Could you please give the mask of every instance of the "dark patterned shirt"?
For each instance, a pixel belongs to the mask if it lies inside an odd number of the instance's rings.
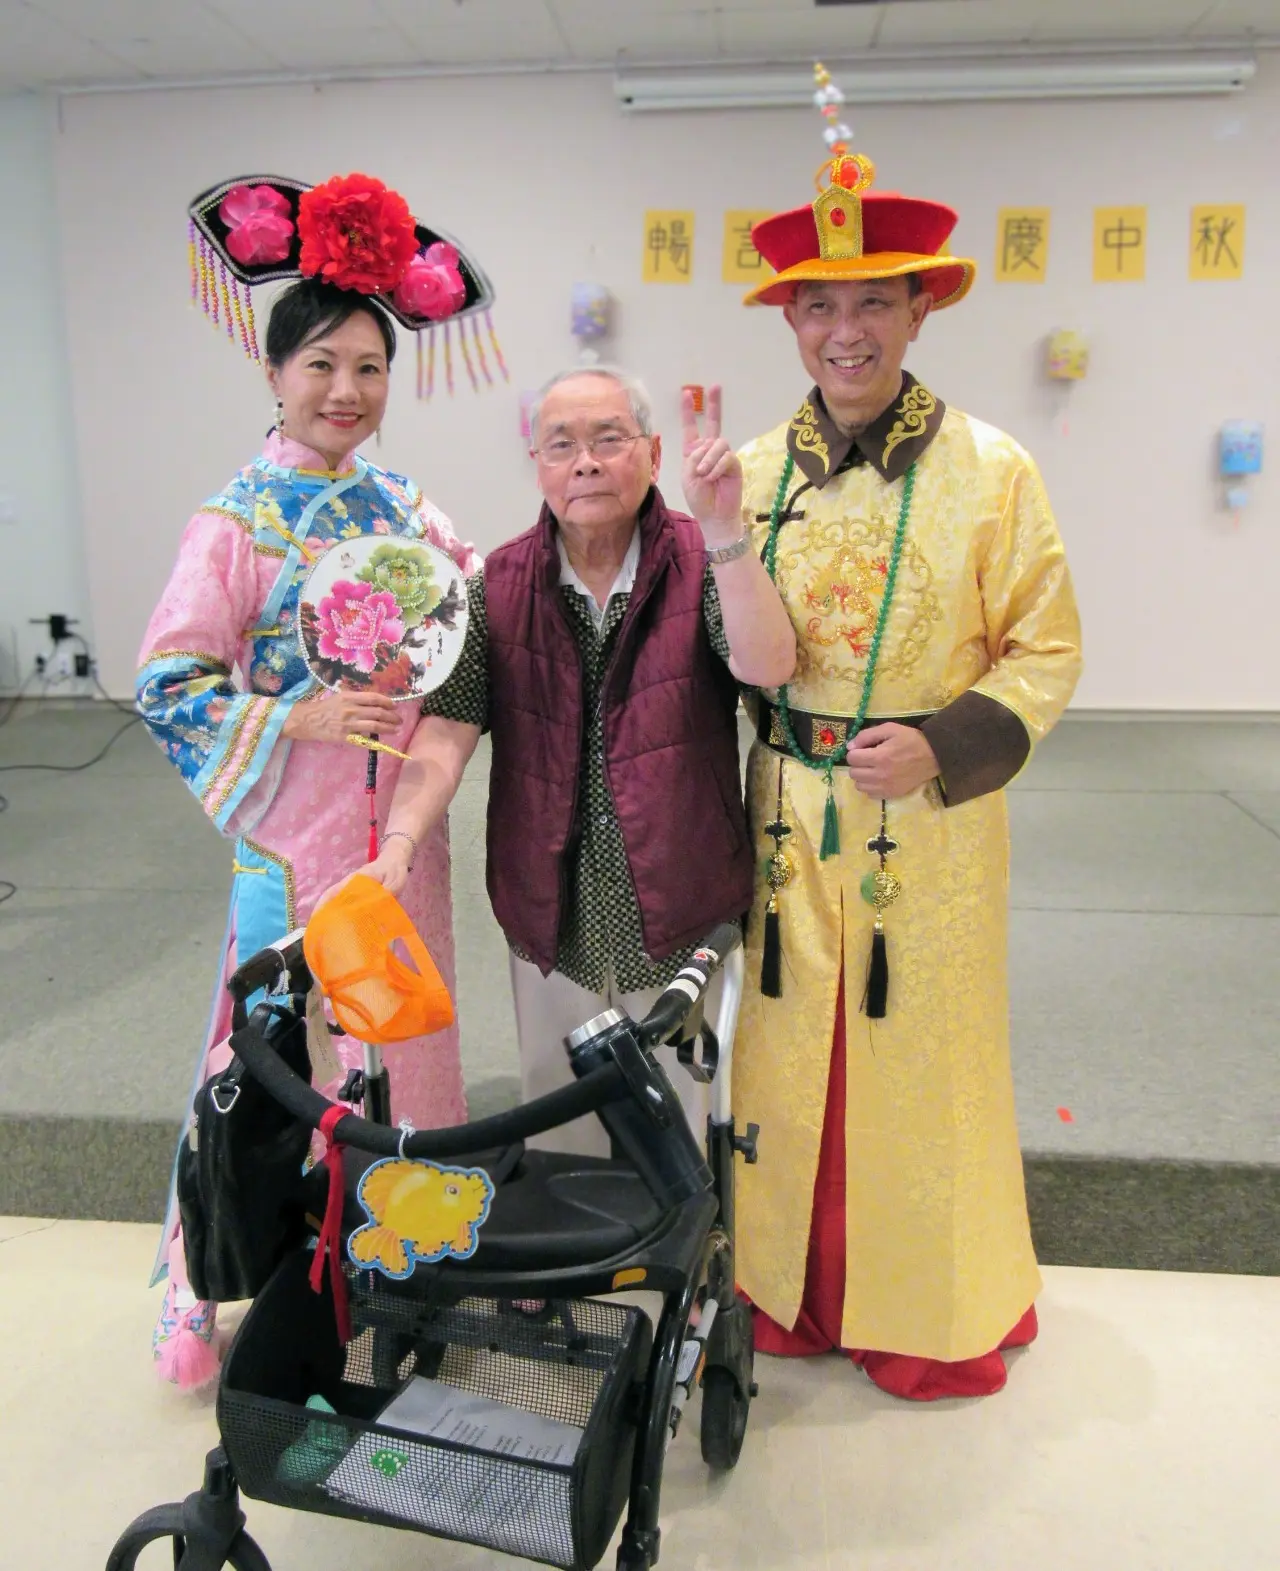
[[[568,583],[561,583],[564,606],[582,657],[585,728],[579,787],[579,832],[567,852],[569,897],[561,918],[556,970],[588,990],[604,993],[611,979],[620,993],[666,985],[689,959],[695,944],[655,964],[645,956],[640,911],[605,770],[601,687],[630,598],[630,588],[614,588],[598,627],[588,595]],[[421,712],[489,729],[486,604],[483,571],[468,581],[468,625],[462,655],[446,682],[424,700]],[[727,662],[729,652],[713,570],[705,569],[703,604],[706,631],[716,653]]]

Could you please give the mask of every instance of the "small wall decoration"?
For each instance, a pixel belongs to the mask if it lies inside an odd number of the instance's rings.
[[[1240,513],[1248,506],[1251,499],[1247,477],[1260,473],[1262,468],[1263,426],[1258,422],[1231,420],[1223,423],[1219,433],[1219,474],[1223,482],[1223,504],[1234,515],[1238,525]]]
[[[693,271],[694,213],[690,210],[650,210],[645,212],[642,263],[642,280],[647,283],[690,283]]]
[[[1221,476],[1231,478],[1260,473],[1262,468],[1263,428],[1262,423],[1237,420],[1231,420],[1224,423],[1219,432],[1219,467]]]
[[[1245,206],[1237,204],[1206,204],[1192,207],[1189,268],[1190,278],[1197,281],[1238,279],[1243,275],[1245,231]]]
[[[998,282],[1043,283],[1047,272],[1050,225],[1050,208],[1005,208],[1000,210],[998,220],[995,277]]]
[[[602,285],[594,283],[578,283],[573,286],[571,294],[571,331],[583,345],[606,338],[610,330],[612,311],[612,300],[608,289]]]
[[[1147,234],[1147,210],[1145,206],[1097,207],[1094,214],[1094,281],[1099,282],[1142,282],[1145,276],[1145,257]]]
[[[1057,381],[1080,381],[1087,375],[1089,358],[1088,343],[1078,331],[1061,328],[1050,335],[1046,348],[1046,372],[1050,379]]]

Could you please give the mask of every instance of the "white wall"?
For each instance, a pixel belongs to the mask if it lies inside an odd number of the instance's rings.
[[[105,676],[115,692],[127,691],[139,637],[188,514],[257,448],[271,407],[258,372],[187,307],[184,210],[191,195],[220,178],[256,170],[316,179],[358,167],[400,188],[420,214],[465,238],[496,280],[498,324],[513,376],[510,388],[417,405],[407,353],[380,457],[407,470],[482,548],[527,527],[537,503],[518,435],[518,395],[575,354],[568,328],[568,289],[580,277],[604,281],[621,301],[615,356],[650,380],[663,428],[674,445],[679,384],[723,380],[730,435],[744,439],[787,416],[806,386],[779,313],[745,310],[719,275],[721,210],[803,202],[821,153],[819,117],[806,110],[624,117],[614,107],[607,75],[100,96],[66,101],[57,156],[89,578]],[[1038,456],[1063,523],[1084,609],[1089,664],[1078,707],[1280,710],[1280,510],[1276,354],[1280,228],[1273,160],[1280,138],[1280,60],[1268,57],[1255,85],[1239,100],[884,108],[856,113],[857,142],[878,161],[881,186],[944,198],[963,212],[956,242],[987,274],[969,300],[929,321],[912,367],[945,399],[1012,431]],[[1191,284],[1185,276],[1189,207],[1200,200],[1249,203],[1247,276],[1237,284]],[[1213,471],[1215,430],[1229,416],[1267,420],[1274,437],[1269,466],[1238,532],[1218,509]],[[1093,205],[1145,201],[1152,226],[1147,282],[1137,287],[1090,283]],[[1021,202],[1053,208],[1050,282],[1026,289],[990,283],[997,208]],[[690,287],[640,285],[641,215],[647,206],[697,209],[697,279]],[[1081,328],[1094,345],[1091,378],[1066,395],[1039,380],[1040,342],[1056,325]]]
[[[54,196],[53,133],[56,106],[37,96],[0,96],[0,367],[0,691],[13,691],[32,670],[35,654],[49,649],[48,632],[29,625],[29,619],[57,612],[82,619],[81,634],[91,635],[79,513],[76,448],[65,338],[59,230]]]

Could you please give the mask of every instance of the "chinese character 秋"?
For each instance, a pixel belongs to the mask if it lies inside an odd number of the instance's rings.
[[[1200,218],[1195,241],[1195,246],[1201,265],[1207,270],[1218,269],[1226,265],[1238,271],[1240,265],[1239,260],[1231,245],[1231,237],[1236,227],[1236,219],[1225,215],[1205,214]]]

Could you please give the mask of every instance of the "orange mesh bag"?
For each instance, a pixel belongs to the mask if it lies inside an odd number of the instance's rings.
[[[338,1024],[355,1039],[374,1045],[385,1045],[436,1032],[454,1023],[454,1009],[447,989],[427,949],[397,899],[375,880],[357,873],[313,915],[304,935],[304,954],[313,976],[329,1001]],[[391,947],[400,940],[417,969],[405,964]]]

